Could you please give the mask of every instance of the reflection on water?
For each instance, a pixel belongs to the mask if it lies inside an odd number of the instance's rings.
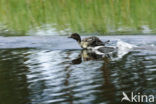
[[[120,103],[122,96],[122,91],[124,91],[128,94],[132,92],[137,92],[148,93],[151,91],[155,90],[156,82],[155,83],[156,77],[155,78],[156,71],[156,52],[148,50],[149,51],[145,51],[138,49],[136,49],[128,53],[118,60],[112,60],[106,57],[99,60],[97,60],[92,57],[87,56],[87,60],[82,54],[81,50],[55,50],[55,51],[39,49],[7,49],[5,50],[0,50],[0,104],[39,104],[51,104],[55,103],[72,104],[109,104]]]

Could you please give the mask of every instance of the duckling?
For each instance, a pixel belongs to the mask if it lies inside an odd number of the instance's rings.
[[[94,36],[82,39],[82,41],[80,35],[78,33],[74,33],[72,34],[71,35],[69,38],[73,38],[74,39],[78,42],[81,47],[81,48],[85,49],[89,49],[93,47],[100,46],[106,46],[104,45],[110,42],[109,40],[105,42],[102,42],[99,38]]]

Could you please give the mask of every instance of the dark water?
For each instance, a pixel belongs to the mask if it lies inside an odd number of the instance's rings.
[[[91,55],[85,55],[85,51],[80,50],[75,41],[69,40],[64,37],[55,38],[53,37],[36,37],[1,37],[0,49],[0,104],[120,104],[123,96],[122,93],[123,91],[129,95],[131,92],[138,93],[138,92],[149,95],[156,95],[156,36],[118,36],[114,37],[101,37],[103,40],[108,39],[112,40],[112,45],[116,44],[116,39],[119,39],[128,43],[138,46],[137,48],[132,49],[120,58],[115,59],[111,58],[102,58],[95,57]],[[60,43],[55,42],[59,41]]]

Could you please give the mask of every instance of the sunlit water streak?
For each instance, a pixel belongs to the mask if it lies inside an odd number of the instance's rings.
[[[120,58],[116,60],[111,59],[95,60],[90,60],[88,61],[82,60],[82,62],[74,64],[72,61],[80,57],[82,52],[78,47],[76,50],[74,46],[67,46],[62,49],[60,44],[58,46],[59,49],[48,49],[49,46],[46,47],[46,44],[54,42],[48,41],[45,42],[45,46],[38,44],[38,47],[30,49],[26,49],[22,48],[18,49],[0,49],[0,54],[0,103],[9,104],[13,103],[20,104],[51,104],[55,103],[62,104],[71,104],[69,103],[78,104],[109,104],[120,103],[122,96],[122,91],[125,91],[126,93],[135,92],[139,92],[146,93],[150,94],[151,92],[155,94],[156,78],[155,76],[156,72],[156,40],[151,38],[150,42],[147,38],[139,37],[130,37],[117,37],[123,42],[127,42],[128,44],[137,46],[130,50]],[[65,43],[73,42],[75,41],[65,40],[60,43]],[[111,45],[115,45],[117,43],[117,39],[112,41]],[[113,37],[107,37],[104,39],[113,39]],[[43,38],[46,40],[51,40],[48,38]],[[59,38],[58,40],[63,40],[63,38]],[[3,43],[11,45],[8,41],[8,43]],[[72,48],[70,51],[68,48]],[[12,42],[14,40],[9,40]],[[64,48],[67,48],[66,51]]]

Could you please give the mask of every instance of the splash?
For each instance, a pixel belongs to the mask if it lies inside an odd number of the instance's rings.
[[[117,45],[118,48],[118,58],[121,58],[131,50],[135,47],[138,47],[136,46],[123,41],[119,40],[118,39],[116,47]]]

